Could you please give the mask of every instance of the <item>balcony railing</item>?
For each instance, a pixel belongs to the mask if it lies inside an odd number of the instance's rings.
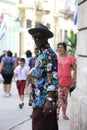
[[[73,11],[72,12],[69,8],[65,10],[61,9],[59,11],[59,15],[65,18],[66,19],[70,19],[68,18],[73,19],[74,12]]]

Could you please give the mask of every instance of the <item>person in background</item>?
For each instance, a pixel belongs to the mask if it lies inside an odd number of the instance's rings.
[[[29,63],[30,70],[34,67],[35,67],[36,60],[38,56],[39,52],[38,48],[36,47],[35,46],[34,51],[35,56],[31,57]],[[29,87],[29,94],[30,96],[31,83],[32,78],[31,80],[31,78],[27,80],[27,83]]]
[[[34,66],[35,68],[35,63],[37,58],[39,54],[39,50],[36,46],[34,49],[34,52],[35,56],[31,57],[29,63],[30,68],[31,70]]]
[[[25,66],[25,59],[24,58],[20,58],[19,65],[15,68],[14,73],[14,77],[16,77],[16,84],[19,96],[20,101],[19,106],[20,109],[22,109],[24,105],[24,91],[25,89],[27,76],[29,72],[29,66]]]
[[[1,64],[1,60],[6,54],[6,50],[3,50],[3,53],[0,57],[0,62]]]
[[[15,57],[14,59],[12,55],[14,54],[9,50],[8,50],[6,54],[7,55],[3,57],[1,61],[0,68],[0,73],[1,73],[4,80],[3,83],[4,96],[7,97],[11,96],[11,92],[10,94],[11,88],[11,84],[13,76],[14,71],[13,73],[15,66]]]
[[[31,67],[29,65],[30,59],[32,56],[32,52],[29,50],[28,49],[25,53],[26,57],[25,58],[25,66]],[[28,95],[29,95],[29,80],[27,78],[27,81],[25,82],[27,82],[25,90],[25,94]]]
[[[32,52],[29,50],[28,49],[25,53],[26,56],[25,61],[25,65],[28,66],[29,66],[29,62],[31,57],[32,57]]]
[[[57,115],[59,116],[60,109],[62,106],[62,109],[63,119],[67,120],[69,119],[66,113],[68,101],[67,99],[70,86],[72,85],[70,84],[76,84],[76,69],[77,71],[76,67],[77,69],[76,64],[76,60],[72,55],[68,55],[67,52],[67,47],[65,42],[60,42],[59,44],[58,42],[57,49],[58,47],[58,52],[57,56],[58,60],[58,74],[59,80],[58,95],[58,104]],[[71,71],[72,73],[72,69],[74,73],[73,77],[72,79]]]
[[[55,53],[50,46],[49,42],[48,44],[48,39],[53,37],[53,33],[50,31],[49,31],[47,27],[40,23],[36,23],[36,24],[35,28],[30,28],[32,29],[28,30],[29,34],[31,34],[34,40],[36,46],[39,50],[39,54],[36,61],[35,66],[35,67],[31,69],[28,76],[31,77],[32,75],[32,85],[31,100],[31,104],[33,108],[32,119],[32,130],[58,130],[58,126],[56,112],[57,100],[58,102],[57,95],[58,80],[57,71],[57,57]]]
[[[37,58],[39,54],[39,50],[36,46],[34,49],[34,52],[35,56],[31,57],[29,62],[30,70],[35,67],[35,65]],[[32,83],[31,85],[32,79],[31,77],[30,79],[26,80],[30,82],[28,82],[29,86],[29,107],[31,105],[30,96],[30,95],[32,88],[31,87]],[[30,116],[32,119],[32,114]]]
[[[14,57],[16,61],[15,64],[16,62],[16,67],[19,63],[19,56],[18,58],[17,53],[14,53]]]

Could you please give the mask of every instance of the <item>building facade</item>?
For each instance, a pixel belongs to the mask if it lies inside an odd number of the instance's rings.
[[[50,40],[51,47],[56,51],[56,47],[58,42],[63,41],[65,40],[65,36],[69,36],[70,31],[71,29],[74,30],[73,17],[73,9],[74,3],[71,2],[74,0],[52,0],[54,1],[46,0],[14,0],[14,2],[11,0],[1,0],[0,3],[4,4],[4,5],[6,4],[8,8],[6,9],[6,13],[9,9],[9,12],[7,16],[5,13],[4,14],[6,18],[8,15],[8,19],[6,19],[6,24],[8,20],[7,29],[7,34],[8,36],[5,35],[2,40],[0,40],[1,45],[0,45],[2,49],[1,51],[1,53],[5,46],[7,47],[5,48],[12,50],[15,54],[15,52],[20,56],[28,49],[29,49],[33,52],[34,45],[33,41],[31,37],[28,33],[27,30],[32,27],[34,27],[36,22],[40,22],[44,24],[54,33],[54,37],[51,39]],[[13,17],[10,17],[10,13],[12,13],[11,16]],[[4,9],[2,9],[3,11],[4,12]],[[10,9],[11,7],[11,11]],[[14,5],[16,6],[13,6]],[[2,45],[4,46],[1,46]]]
[[[14,29],[16,26],[16,22],[15,20],[18,13],[17,10],[16,3],[17,5],[17,0],[11,0],[13,1],[9,0],[0,0],[0,16],[3,16],[2,23],[1,21],[0,28],[0,32],[2,32],[4,33],[4,34],[0,40],[0,54],[2,54],[3,50],[12,50],[14,52],[18,52],[19,48],[18,44],[14,44],[19,42],[16,34],[14,31]],[[3,31],[4,28],[4,32]],[[1,37],[1,33],[0,34]]]
[[[71,118],[72,116],[71,125],[71,130],[87,130],[87,15],[86,11],[87,9],[87,1],[82,0],[78,0],[78,21],[77,26],[78,30],[77,37],[77,83],[75,91],[72,94],[72,114]]]

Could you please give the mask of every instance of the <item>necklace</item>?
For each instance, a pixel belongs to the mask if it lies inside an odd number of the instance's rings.
[[[67,56],[68,55],[61,56],[60,54],[59,57],[60,61],[61,59],[62,64],[61,68],[62,68],[63,71],[65,67],[64,66],[64,62]]]
[[[62,62],[62,70],[64,70],[64,59]]]

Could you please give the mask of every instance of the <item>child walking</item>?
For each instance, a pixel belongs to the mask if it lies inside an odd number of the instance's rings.
[[[27,76],[29,72],[30,69],[29,66],[25,66],[25,59],[24,58],[20,58],[19,63],[19,65],[15,68],[14,73],[15,78],[16,76],[16,84],[18,91],[20,101],[19,106],[20,109],[22,109],[24,105],[24,91],[26,86],[26,82]]]

